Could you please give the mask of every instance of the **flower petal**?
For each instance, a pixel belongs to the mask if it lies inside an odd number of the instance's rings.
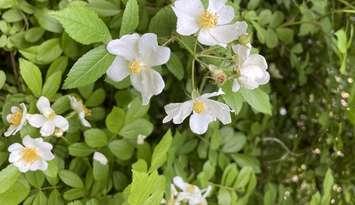
[[[215,117],[225,125],[231,123],[231,118],[230,114],[231,110],[226,104],[216,101],[208,99],[206,99],[205,102],[206,103],[207,111],[210,115]]]
[[[197,17],[199,17],[204,10],[204,7],[201,1],[199,0],[176,0],[173,5],[172,8],[178,18],[187,18],[196,19],[197,21]]]
[[[117,56],[112,63],[108,69],[106,73],[109,79],[113,80],[114,81],[120,81],[127,77],[129,74],[129,62],[123,58],[118,56]]]
[[[146,33],[140,38],[139,45],[140,58],[144,63],[145,64],[149,66],[156,66],[164,64],[169,61],[170,55],[170,50],[168,47],[160,46],[158,45],[157,36],[156,34],[152,33]]]
[[[190,117],[189,124],[192,131],[193,132],[196,134],[203,134],[207,131],[209,123],[215,120],[210,116],[207,114],[201,114],[193,113]]]
[[[222,25],[230,23],[234,18],[235,15],[233,7],[229,6],[223,6],[217,11],[216,12],[218,17],[217,24],[218,25]],[[216,0],[214,1],[218,1],[220,0]]]
[[[5,137],[8,137],[12,135],[16,134],[17,130],[18,131],[16,126],[12,125],[10,125],[7,130],[4,134]]]
[[[163,119],[163,123],[170,122],[168,121],[173,120],[173,123],[176,124],[180,124],[191,114],[192,110],[192,106],[193,104],[191,100],[183,103],[171,103],[165,106],[164,107],[165,111],[167,114],[167,116]]]
[[[45,137],[49,136],[53,134],[55,130],[55,126],[54,122],[50,121],[46,121],[43,125],[40,130],[40,134]]]
[[[136,59],[138,56],[138,43],[140,36],[136,33],[132,34],[128,34],[121,37],[120,39],[112,40],[108,43],[107,48],[108,52],[112,54],[120,56],[124,58],[129,61]]]
[[[180,176],[176,176],[173,178],[173,182],[175,185],[176,186],[180,189],[183,190],[187,189],[188,185]]]
[[[15,144],[11,144],[8,148],[8,151],[11,152],[13,152],[24,148],[23,145],[22,145],[19,143],[13,143]]]
[[[36,128],[39,128],[43,126],[43,125],[47,120],[48,119],[43,116],[44,115],[38,114],[27,114],[27,116],[26,117],[30,125]]]
[[[65,131],[69,129],[69,123],[67,119],[62,116],[58,115],[56,115],[53,121],[53,122],[55,126],[55,127],[59,128],[63,131]]]
[[[37,144],[34,138],[33,138],[28,135],[27,135],[23,138],[22,142],[24,146],[29,147],[36,147],[36,143]]]
[[[237,24],[230,24],[226,25],[220,25],[215,27],[208,30],[213,39],[218,43],[215,44],[221,45],[219,46],[225,47],[226,45],[227,44],[238,38],[241,35],[238,33],[238,29],[236,25]]]
[[[208,93],[206,93],[197,98],[202,98],[203,100],[206,99],[213,97],[220,96],[218,95],[223,95],[224,93],[222,89],[220,89],[216,92]]]
[[[198,34],[198,40],[201,44],[209,46],[219,45],[223,47],[227,47],[226,46],[225,44],[221,44],[211,35],[209,31],[211,29],[201,29],[199,33]]]
[[[234,92],[238,92],[239,91],[241,86],[240,85],[237,79],[235,79],[233,80],[232,91]]]
[[[45,115],[54,111],[52,109],[50,106],[50,103],[48,99],[49,98],[47,98],[43,96],[41,96],[38,100],[36,104],[37,107],[40,112]]]
[[[134,88],[141,93],[142,97],[142,101],[143,105],[147,105],[148,104],[150,99],[153,95],[157,95],[160,94],[165,86],[164,80],[163,79],[159,72],[156,71],[152,69],[144,69],[146,70],[142,70],[139,74],[131,75],[131,81]]]
[[[249,44],[245,45],[237,44],[238,45],[233,45],[232,48],[234,52],[234,53],[238,55],[238,64],[241,65],[246,61],[250,54],[251,49],[251,45]]]
[[[21,109],[19,107],[15,106],[11,106],[11,111],[10,109],[11,113],[15,113],[19,111],[21,112]]]

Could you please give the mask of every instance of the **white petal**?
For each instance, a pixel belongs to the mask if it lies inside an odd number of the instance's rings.
[[[69,129],[69,123],[67,119],[62,116],[58,115],[56,115],[53,121],[55,126],[55,127],[59,128],[63,131],[65,131]]]
[[[235,16],[233,7],[229,6],[224,6],[221,8],[216,12],[218,17],[217,24],[218,25],[222,25],[230,23],[234,18],[234,16]],[[216,0],[214,1],[218,1],[220,0]]]
[[[106,73],[108,77],[109,78],[114,81],[120,81],[127,77],[129,74],[129,62],[123,58],[118,56],[117,56],[112,63],[108,69]]]
[[[204,11],[204,7],[201,1],[199,0],[177,0],[176,2],[175,0],[173,7],[172,7],[178,19],[181,18],[186,18],[197,19],[202,12]]]
[[[169,60],[170,56],[170,51],[169,47],[159,46],[157,40],[157,35],[152,33],[146,33],[140,38],[139,45],[140,58],[144,63],[145,64],[149,66],[156,66],[164,64]]]
[[[23,145],[22,145],[19,143],[13,143],[15,144],[11,144],[8,148],[8,151],[11,152],[13,152],[24,148]]]
[[[227,45],[224,44],[219,44],[221,43],[216,40],[218,39],[216,39],[211,35],[209,31],[211,29],[202,29],[198,34],[198,40],[201,44],[209,46],[220,45],[224,47]]]
[[[233,80],[232,91],[234,92],[238,92],[239,91],[241,86],[240,85],[237,79],[235,79]]]
[[[4,136],[8,137],[8,136],[16,134],[17,128],[16,126],[10,125],[6,132],[5,131]]]
[[[177,33],[181,34],[179,35],[188,36],[197,33],[200,28],[198,24],[196,19],[188,17],[180,16],[181,17],[177,19]]]
[[[81,112],[80,114],[79,112],[79,118],[81,122],[82,125],[86,127],[91,127],[91,125],[85,118],[85,113]]]
[[[128,34],[121,37],[120,39],[112,40],[108,43],[107,48],[108,52],[112,54],[120,56],[124,58],[129,61],[136,59],[138,56],[138,46],[139,36],[136,32],[135,34]]]
[[[143,105],[147,105],[148,104],[150,99],[153,95],[157,95],[160,94],[165,86],[164,80],[163,80],[161,74],[156,71],[152,69],[143,69],[139,74],[131,75],[131,81],[134,88],[140,92],[142,96],[142,101]]]
[[[21,155],[23,147],[22,147],[20,148],[18,149],[20,150],[13,151],[10,153],[8,161],[11,163],[13,163],[21,159],[22,157],[22,153]]]
[[[49,136],[53,134],[55,130],[55,126],[54,122],[50,121],[48,121],[44,123],[40,130],[41,135],[45,137]]]
[[[230,114],[231,110],[230,109],[226,104],[216,101],[208,99],[205,100],[207,111],[210,115],[215,117],[219,120],[225,125],[231,123],[231,118]]]
[[[19,107],[15,106],[11,106],[11,113],[21,112],[21,109]]]
[[[253,54],[249,56],[243,65],[244,66],[256,66],[264,70],[267,70],[267,64],[266,59],[262,56],[258,54]]]
[[[99,152],[95,152],[93,156],[93,159],[97,161],[103,165],[105,165],[109,162],[108,161],[105,155]]]
[[[226,1],[228,0],[209,0],[208,3],[208,10],[213,12],[217,12],[216,13],[221,9],[226,6]]]
[[[47,118],[40,114],[28,114],[26,117],[30,125],[36,128],[38,128],[42,127],[45,122],[47,121]]]
[[[30,168],[31,164],[25,163],[23,162],[25,161],[20,160],[14,163],[14,164],[17,168],[18,166],[19,171],[23,173],[27,172]]]
[[[223,90],[221,89],[220,88],[217,92],[207,93],[204,94],[197,98],[207,99],[213,97],[219,96],[224,94]]]
[[[240,37],[242,35],[247,35],[247,31],[248,25],[245,21],[237,21],[234,25],[236,26],[237,30],[237,36]]]
[[[209,123],[213,121],[214,119],[210,116],[207,114],[199,114],[195,113],[191,115],[190,118],[189,122],[191,130],[196,134],[203,134],[207,131]]]
[[[236,44],[238,45],[233,45],[232,48],[234,52],[234,53],[238,55],[238,62],[239,60],[238,64],[240,65],[244,63],[249,56],[250,54],[251,49],[251,45],[250,44],[246,45]]]
[[[36,143],[37,144],[34,138],[33,138],[28,135],[27,135],[23,138],[22,142],[24,146],[29,147],[36,147]]]
[[[179,189],[184,190],[187,188],[188,184],[184,182],[184,180],[179,176],[177,176],[173,178],[173,182]]]
[[[54,111],[52,109],[50,106],[50,103],[48,99],[46,97],[42,96],[38,99],[38,100],[36,104],[38,109],[41,113],[45,115]]]
[[[240,36],[238,32],[238,30],[236,24],[230,24],[226,25],[222,25],[216,26],[210,29],[208,29],[209,33],[216,42],[218,42],[218,45],[225,47],[224,45],[225,45],[231,42],[236,39]]]
[[[55,157],[51,151],[47,149],[40,149],[39,153],[42,159],[46,160],[47,161],[53,160]]]
[[[165,106],[164,107],[165,111],[167,114],[167,116],[163,119],[163,123],[170,122],[168,121],[173,120],[173,123],[176,124],[181,124],[191,113],[193,104],[191,100],[183,103],[171,103]]]

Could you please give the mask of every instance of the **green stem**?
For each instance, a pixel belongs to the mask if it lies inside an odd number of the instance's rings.
[[[191,73],[191,77],[192,91],[196,90],[195,89],[195,68],[196,52],[197,44],[197,40],[196,38],[193,52],[194,59],[193,57],[191,68],[192,67]]]

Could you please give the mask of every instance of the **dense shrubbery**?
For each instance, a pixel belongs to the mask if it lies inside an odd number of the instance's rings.
[[[0,149],[0,203],[5,205],[22,204],[67,204],[76,205],[123,204],[127,205],[188,204],[250,205],[297,204],[325,205],[330,204],[355,204],[354,174],[354,161],[355,88],[353,82],[355,55],[353,39],[355,16],[355,3],[349,0],[242,0],[228,1],[226,7],[223,0],[190,1],[138,0],[0,0],[0,102],[2,110]]]

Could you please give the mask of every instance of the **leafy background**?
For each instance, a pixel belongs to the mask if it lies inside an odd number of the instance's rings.
[[[355,3],[350,0],[237,0],[228,2],[236,9],[238,18],[248,22],[253,44],[267,59],[272,78],[269,85],[250,93],[224,96],[224,100],[238,112],[230,126],[211,125],[208,133],[203,136],[193,135],[187,127],[161,123],[163,116],[162,107],[169,102],[184,100],[189,92],[191,65],[192,60],[191,39],[179,37],[175,32],[176,19],[170,7],[172,2],[161,0],[90,0],[86,1],[50,0],[0,0],[0,77],[2,117],[1,127],[3,132],[7,127],[5,118],[13,104],[26,101],[30,106],[30,112],[34,112],[36,97],[43,95],[51,99],[58,114],[65,114],[70,120],[70,131],[62,138],[49,138],[50,142],[55,145],[56,158],[45,172],[31,172],[21,175],[8,166],[7,145],[20,140],[20,136],[0,139],[0,182],[0,201],[9,204],[56,204],[87,205],[109,204],[152,205],[159,204],[164,192],[168,193],[171,177],[179,175],[202,187],[212,184],[215,190],[208,199],[210,204],[226,205],[231,204],[309,204],[313,205],[355,204],[354,161],[355,88],[353,84],[355,53],[353,38],[353,25],[355,21]],[[114,58],[107,53],[103,45],[109,40],[135,31],[158,33],[160,43],[168,43],[173,52],[171,60],[159,69],[167,83],[164,94],[154,98],[149,106],[142,106],[138,94],[130,88],[128,80],[115,84],[102,76]],[[83,130],[75,116],[68,113],[69,103],[66,94],[74,94],[81,97],[92,112],[91,120],[95,128]],[[109,159],[109,166],[103,166],[92,160],[92,153],[97,150],[103,152]],[[198,82],[210,81],[205,70],[198,70]],[[28,134],[38,136],[37,130],[27,127],[21,131],[21,136]],[[138,134],[147,136],[146,143],[136,144]],[[279,114],[284,107],[287,111],[286,115]]]

